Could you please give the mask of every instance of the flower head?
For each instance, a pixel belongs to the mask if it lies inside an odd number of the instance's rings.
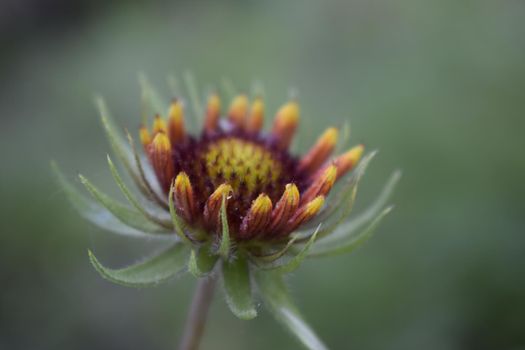
[[[340,157],[330,158],[337,143],[338,131],[334,128],[328,128],[306,154],[298,159],[288,151],[299,123],[299,104],[295,101],[286,102],[277,112],[270,132],[263,132],[264,103],[261,97],[255,98],[250,107],[248,97],[243,94],[234,97],[228,110],[221,113],[221,101],[215,93],[208,98],[206,118],[201,132],[194,136],[187,133],[184,121],[184,109],[180,99],[174,100],[169,109],[167,120],[158,115],[154,119],[150,129],[142,125],[140,132],[142,144],[162,190],[162,195],[167,197],[172,186],[177,215],[181,216],[189,228],[202,229],[211,240],[221,232],[221,224],[218,218],[222,197],[226,195],[226,209],[230,235],[235,242],[245,242],[254,240],[267,242],[281,240],[310,220],[321,210],[322,204],[337,180],[341,178],[357,164],[363,152],[363,145],[358,145]],[[195,238],[188,232],[189,239]]]
[[[143,78],[143,104],[154,119],[150,122],[144,122],[137,132],[143,149],[142,156],[130,133],[126,134],[127,142],[118,131],[101,99],[97,100],[103,125],[113,150],[137,187],[140,197],[130,189],[109,157],[108,162],[112,175],[130,205],[123,204],[106,195],[84,177],[79,178],[93,197],[94,202],[77,191],[53,165],[61,184],[75,206],[87,219],[112,232],[166,241],[171,247],[147,260],[123,269],[106,269],[90,251],[90,260],[102,276],[113,282],[138,287],[156,284],[187,268],[196,277],[204,277],[216,272],[222,276],[228,304],[233,313],[242,318],[252,318],[257,314],[251,291],[252,273],[262,296],[287,327],[302,340],[316,338],[312,333],[305,336],[304,331],[308,329],[292,306],[282,280],[282,275],[295,270],[306,257],[325,256],[350,252],[368,239],[379,222],[390,210],[385,204],[400,174],[395,172],[376,202],[367,211],[349,220],[355,198],[358,183],[375,152],[363,156],[364,145],[356,145],[341,153],[335,150],[345,146],[348,136],[348,125],[343,126],[340,141],[339,129],[329,126],[303,155],[297,156],[288,150],[301,123],[299,103],[295,100],[288,101],[277,110],[269,128],[263,128],[266,109],[261,96],[251,99],[245,94],[236,95],[225,105],[217,93],[210,94],[204,107],[199,104],[193,79],[187,79],[194,104],[192,118],[188,118],[183,98],[177,97],[165,111],[156,102],[159,98]],[[193,134],[186,122],[200,118],[203,122]]]

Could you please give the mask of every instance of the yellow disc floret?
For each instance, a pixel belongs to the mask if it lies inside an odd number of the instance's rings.
[[[225,182],[229,183],[235,192],[242,190],[252,193],[259,189],[276,182],[282,174],[282,165],[267,148],[254,142],[234,137],[220,139],[210,144],[204,154],[207,174],[214,184],[219,184]]]

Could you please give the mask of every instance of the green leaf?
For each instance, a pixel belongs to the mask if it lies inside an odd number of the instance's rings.
[[[147,191],[147,187],[133,166],[133,155],[121,134],[116,129],[115,124],[104,101],[101,97],[96,97],[95,102],[99,110],[101,121],[108,140],[113,151],[139,189],[144,193]]]
[[[339,242],[335,243],[318,245],[313,249],[309,255],[311,257],[317,257],[332,256],[349,253],[353,251],[365,243],[375,232],[375,230],[383,218],[391,211],[392,207],[387,207],[361,232],[355,235],[348,236],[346,240],[341,239]]]
[[[208,246],[203,246],[198,249],[192,249],[191,252],[188,264],[188,269],[192,275],[199,278],[207,276],[213,269],[218,259],[217,255],[212,254]]]
[[[224,288],[228,305],[233,314],[242,319],[248,320],[257,317],[257,312],[255,308],[251,289],[250,272],[247,260],[245,257],[240,256],[231,262],[223,260],[223,270]]]
[[[137,211],[126,206],[106,195],[98,189],[82,175],[79,175],[80,180],[86,188],[98,202],[123,223],[134,228],[145,232],[164,233],[168,234],[171,232],[154,223],[147,220]]]
[[[173,229],[171,222],[167,222],[155,216],[146,210],[144,207],[135,196],[128,188],[125,184],[118,171],[112,161],[109,155],[107,155],[107,159],[110,170],[112,175],[114,179],[121,191],[129,202],[133,205],[137,211],[141,213],[146,220],[150,220],[163,227],[169,230]]]
[[[95,225],[111,232],[132,237],[168,240],[173,240],[175,236],[150,232],[147,233],[130,227],[124,224],[120,221],[104,207],[96,203],[78,190],[68,181],[55,162],[51,162],[51,167],[58,184],[63,190],[67,198],[72,205],[79,213],[83,217]]]
[[[144,125],[148,125],[148,118],[157,114],[162,115],[167,109],[167,104],[163,100],[158,93],[153,87],[144,73],[139,73],[139,83],[141,87],[142,91],[142,106],[143,112],[142,121]]]
[[[292,272],[298,268],[307,256],[309,251],[311,248],[318,234],[320,228],[320,224],[308,241],[297,255],[292,258],[284,264],[273,267],[267,268],[265,269],[269,270],[273,270],[282,274],[286,274]]]
[[[229,254],[230,250],[230,240],[229,227],[226,210],[226,195],[223,195],[222,200],[220,214],[221,223],[222,227],[222,232],[221,239],[219,247],[219,253],[225,260],[228,259]]]
[[[342,224],[338,225],[332,233],[318,242],[314,248],[314,250],[324,245],[338,245],[342,241],[344,241],[353,235],[357,230],[376,218],[381,213],[392,194],[394,189],[401,177],[401,171],[395,171],[390,177],[378,197],[369,208],[362,213]]]
[[[287,288],[283,279],[283,275],[275,271],[264,271],[260,270],[255,275],[259,291],[266,305],[277,320],[301,342],[304,347],[310,350],[326,350],[328,349],[309,326],[303,319],[290,297]]]
[[[104,278],[114,283],[120,284],[125,286],[138,288],[154,286],[171,278],[184,269],[185,265],[188,248],[179,243],[174,245],[170,248],[152,257],[128,267],[120,269],[112,269],[105,267],[100,263],[92,252],[88,251],[90,261],[94,267],[100,274]]]
[[[297,239],[298,237],[296,236],[292,236],[283,248],[266,255],[256,255],[252,254],[252,255],[258,263],[271,263],[277,260],[286,254],[288,251],[293,245]]]

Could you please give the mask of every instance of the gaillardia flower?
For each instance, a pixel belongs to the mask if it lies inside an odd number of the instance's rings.
[[[301,318],[288,295],[282,276],[296,269],[305,258],[338,254],[352,251],[370,237],[373,230],[390,208],[384,206],[399,176],[397,172],[392,176],[378,200],[367,210],[349,221],[349,217],[356,195],[357,185],[374,153],[363,156],[363,145],[352,146],[342,153],[335,150],[347,146],[348,126],[343,127],[340,141],[338,128],[328,127],[302,156],[297,156],[289,150],[300,124],[300,106],[294,98],[277,110],[269,128],[264,128],[265,108],[263,99],[259,94],[251,99],[245,94],[234,95],[226,109],[218,93],[209,94],[205,107],[201,106],[192,84],[193,118],[188,118],[183,99],[179,95],[166,110],[154,101],[159,100],[147,83],[143,83],[144,114],[154,118],[150,123],[145,117],[138,133],[143,148],[140,153],[131,135],[121,136],[102,101],[98,100],[103,125],[115,153],[137,187],[139,196],[129,188],[109,156],[108,161],[112,175],[129,204],[124,204],[107,196],[84,177],[79,178],[95,200],[90,200],[76,190],[54,166],[63,187],[77,209],[87,218],[102,227],[114,232],[165,241],[169,248],[146,260],[122,269],[106,268],[89,252],[91,262],[104,278],[123,285],[139,287],[154,285],[171,277],[185,269],[199,278],[213,279],[221,275],[228,305],[235,315],[244,319],[252,319],[257,313],[252,291],[254,287],[280,322],[296,335],[306,347],[313,349],[326,348]],[[201,129],[190,132],[189,121],[201,120]]]

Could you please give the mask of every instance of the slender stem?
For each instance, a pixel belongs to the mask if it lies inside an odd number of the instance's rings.
[[[199,278],[197,286],[187,318],[184,332],[179,346],[179,350],[197,350],[204,331],[208,312],[213,296],[216,282],[215,278],[211,277],[207,278]]]

